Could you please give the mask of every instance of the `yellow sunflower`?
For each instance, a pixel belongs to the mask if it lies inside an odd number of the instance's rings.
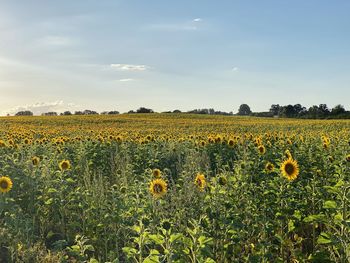
[[[290,181],[292,181],[296,179],[299,174],[299,169],[297,161],[292,159],[293,158],[288,158],[281,164],[280,169],[282,173],[282,175],[288,179]]]
[[[32,158],[32,163],[35,167],[36,166],[39,164],[40,159],[39,158],[35,156],[35,157]]]
[[[158,169],[153,169],[152,173],[155,178],[160,178],[161,176],[161,171]]]
[[[231,148],[232,147],[235,145],[235,141],[233,139],[229,139],[228,144]]]
[[[69,160],[63,160],[59,163],[59,167],[61,171],[68,170],[71,168],[71,165]]]
[[[158,198],[159,198],[166,194],[167,190],[167,183],[162,179],[156,178],[158,179],[155,179],[150,183],[149,190],[153,197]]]
[[[261,155],[265,154],[266,150],[264,146],[265,145],[259,145],[258,148],[259,154]]]
[[[269,163],[266,163],[265,167],[265,171],[268,173],[274,172],[273,171],[275,167],[274,166],[271,162],[268,162]]]
[[[197,173],[195,180],[195,182],[194,182],[200,190],[201,191],[203,191],[206,185],[206,182],[205,175],[200,173]]]
[[[9,192],[11,189],[13,184],[10,178],[6,176],[2,176],[1,178],[0,176],[0,192],[3,193]]]

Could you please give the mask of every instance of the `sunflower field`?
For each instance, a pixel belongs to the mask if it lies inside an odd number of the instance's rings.
[[[308,120],[177,114],[123,114],[111,116],[1,117],[0,125],[0,262],[175,262],[350,262],[350,120]]]

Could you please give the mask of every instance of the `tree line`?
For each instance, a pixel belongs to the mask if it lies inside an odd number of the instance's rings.
[[[217,111],[212,108],[194,109],[189,111],[183,112],[180,110],[167,111],[161,113],[184,113],[193,114],[216,115],[232,115],[245,116],[268,117],[302,118],[315,119],[330,119],[343,118],[350,119],[350,111],[345,110],[344,106],[339,104],[332,108],[330,108],[325,104],[314,105],[308,108],[305,107],[300,104],[282,106],[278,104],[272,104],[269,111],[261,112],[253,112],[248,104],[241,104],[238,109],[237,115],[232,112]],[[114,115],[119,114],[119,111],[104,111],[100,113],[92,110],[86,110],[82,111],[76,111],[73,113],[69,111],[65,111],[61,113],[51,112],[42,113],[43,116],[74,115]],[[143,107],[139,107],[136,111],[132,110],[128,111],[127,114],[142,113],[155,113],[155,111],[149,108]],[[28,110],[16,112],[15,116],[32,116],[33,112]]]

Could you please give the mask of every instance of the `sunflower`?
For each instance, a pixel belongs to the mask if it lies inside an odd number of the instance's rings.
[[[67,170],[71,168],[71,165],[69,160],[63,160],[59,163],[59,167],[61,171]]]
[[[159,198],[166,194],[167,190],[167,183],[162,179],[156,178],[158,179],[155,179],[150,183],[149,190],[153,197],[158,198]]]
[[[287,149],[285,152],[285,154],[286,158],[291,159],[292,159],[292,155],[290,151]]]
[[[203,191],[206,185],[206,182],[204,174],[198,173],[197,174],[195,180],[195,182],[194,182],[200,190],[201,191]]]
[[[346,157],[346,161],[350,162],[350,155],[349,153]]]
[[[161,171],[158,169],[153,169],[152,173],[155,178],[160,178],[161,176]]]
[[[266,150],[264,146],[265,145],[259,145],[258,148],[259,154],[261,155],[265,154]]]
[[[201,140],[199,144],[201,146],[205,146],[206,144],[207,143],[203,140]]]
[[[280,169],[282,173],[283,176],[285,177],[290,181],[292,181],[296,179],[299,173],[299,169],[297,161],[292,159],[293,158],[288,158],[282,163]]]
[[[12,187],[13,184],[10,178],[6,176],[2,176],[1,178],[0,176],[0,192],[5,193],[10,191]]]
[[[35,157],[32,158],[32,163],[35,167],[36,166],[39,164],[40,159],[39,158],[35,156]]]
[[[235,145],[235,141],[233,139],[229,139],[228,144],[231,148],[232,147]]]
[[[265,167],[265,171],[268,173],[274,172],[273,171],[275,167],[274,166],[271,162],[268,162],[269,163],[266,163]]]

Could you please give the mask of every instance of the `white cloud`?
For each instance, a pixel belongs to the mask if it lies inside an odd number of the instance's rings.
[[[17,106],[8,110],[3,111],[0,115],[6,115],[8,114],[13,115],[20,111],[32,111],[34,115],[40,115],[43,113],[50,112],[54,111],[59,113],[64,111],[69,110],[71,111],[77,107],[79,106],[73,103],[65,103],[61,100],[57,100],[59,101],[49,102],[41,102],[29,105],[19,106]]]
[[[233,67],[232,70],[234,72],[238,71],[240,69],[237,67]]]
[[[192,20],[194,21],[192,22],[200,22],[204,20],[201,18],[196,18]]]
[[[149,69],[149,67],[145,65],[141,65],[125,64],[111,64],[110,67],[117,70],[124,71],[145,71]]]
[[[119,79],[120,82],[127,82],[134,81],[134,79],[130,78],[125,78],[123,79]]]
[[[39,39],[37,41],[39,45],[46,46],[64,47],[73,45],[75,42],[73,39],[68,37],[62,36],[49,35]]]

